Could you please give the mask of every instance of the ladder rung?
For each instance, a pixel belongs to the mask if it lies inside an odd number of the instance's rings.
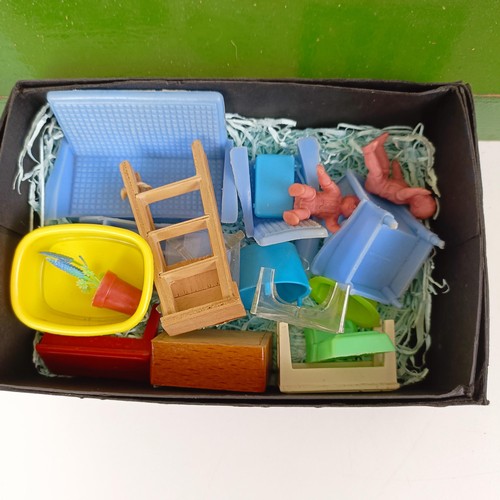
[[[218,258],[214,256],[210,256],[202,259],[187,263],[181,266],[159,273],[159,278],[169,281],[173,281],[177,279],[182,279],[216,269],[217,262]]]
[[[174,197],[194,191],[199,190],[200,186],[200,176],[196,176],[181,180],[162,186],[141,192],[136,195],[137,199],[147,204],[150,204]]]
[[[205,215],[200,217],[174,224],[148,232],[147,239],[151,242],[156,243],[181,236],[198,231],[204,230],[208,228],[207,224],[209,217]]]

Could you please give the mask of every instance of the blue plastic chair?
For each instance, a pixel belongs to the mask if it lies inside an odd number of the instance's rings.
[[[404,205],[397,205],[365,191],[362,178],[350,170],[345,175],[338,183],[343,195],[355,194],[360,199],[360,203],[352,215],[345,221],[340,230],[328,238],[312,262],[311,269],[313,274],[323,276],[352,287],[352,293],[383,303],[401,307],[399,300],[434,247],[444,248],[444,242],[414,217]]]

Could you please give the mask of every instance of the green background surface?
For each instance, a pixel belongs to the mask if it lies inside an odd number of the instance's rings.
[[[241,1],[225,0],[141,0],[60,0],[24,1],[0,0],[0,107],[2,107],[14,83],[21,79],[100,77],[148,77],[351,78],[395,79],[422,82],[464,81],[471,84],[476,100],[480,139],[500,139],[500,28],[500,0],[414,0],[339,0]]]

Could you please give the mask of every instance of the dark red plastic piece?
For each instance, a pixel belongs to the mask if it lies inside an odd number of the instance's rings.
[[[40,341],[36,346],[36,350],[52,373],[59,375],[81,376],[97,378],[110,378],[143,381],[149,381],[151,350],[151,341],[157,334],[160,315],[155,304],[152,308],[142,339],[107,336],[87,337],[65,336],[45,333]]]

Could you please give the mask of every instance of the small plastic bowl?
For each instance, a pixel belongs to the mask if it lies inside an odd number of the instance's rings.
[[[151,250],[145,240],[134,232],[120,228],[90,224],[60,224],[37,229],[27,234],[20,242],[15,252],[11,272],[11,300],[14,311],[19,320],[29,327],[39,331],[72,336],[95,336],[113,334],[128,331],[137,325],[147,313],[151,298],[153,286],[153,258]],[[40,252],[54,252],[76,258],[82,256],[90,268],[98,275],[104,275],[108,270],[143,291],[135,314],[130,316],[111,310],[93,307],[92,303],[93,293],[85,294],[76,286],[76,278],[52,266]]]

